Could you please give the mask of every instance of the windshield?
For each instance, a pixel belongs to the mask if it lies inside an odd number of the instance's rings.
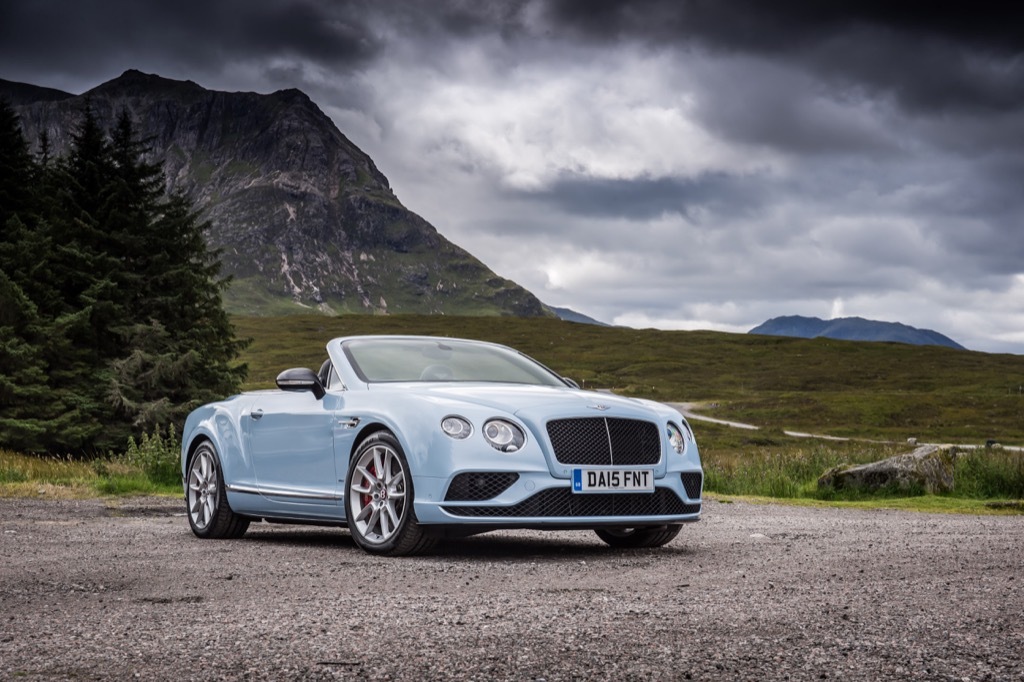
[[[343,349],[354,369],[361,379],[368,382],[405,382],[428,381],[468,382],[493,382],[540,385],[565,386],[559,377],[545,367],[521,354],[510,349],[471,342],[445,339],[376,338],[350,340],[343,345]]]

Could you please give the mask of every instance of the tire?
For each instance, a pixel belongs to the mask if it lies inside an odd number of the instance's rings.
[[[661,547],[675,538],[681,530],[681,525],[669,525],[665,526],[630,528],[610,528],[594,529],[597,536],[608,545],[615,548],[650,548]]]
[[[346,480],[346,514],[348,526],[355,543],[368,553],[385,556],[407,556],[425,551],[434,545],[437,540],[425,533],[415,517],[413,505],[414,495],[413,483],[406,458],[400,444],[391,433],[383,431],[372,435],[361,444],[351,459]]]
[[[212,539],[230,539],[242,537],[249,525],[250,520],[234,513],[228,504],[219,459],[215,449],[209,441],[205,441],[196,448],[189,461],[187,472],[187,484],[185,493],[187,513],[190,525],[195,535],[201,538]]]

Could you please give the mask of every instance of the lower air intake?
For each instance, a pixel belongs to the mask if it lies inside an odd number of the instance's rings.
[[[671,489],[659,488],[653,493],[617,493],[575,494],[568,488],[552,488],[540,492],[523,501],[511,506],[444,506],[444,511],[455,516],[479,518],[527,518],[623,517],[668,516],[694,514],[701,512],[701,504],[686,504]]]
[[[520,474],[509,472],[467,472],[456,475],[453,479],[446,494],[445,501],[479,501],[488,500],[498,496],[506,490],[518,480]]]

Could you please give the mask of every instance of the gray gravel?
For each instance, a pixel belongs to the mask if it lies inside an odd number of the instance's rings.
[[[608,549],[591,533],[501,532],[444,544],[430,557],[380,560],[360,552],[342,530],[256,524],[241,541],[203,541],[192,536],[178,500],[144,498],[118,501],[0,500],[0,679],[451,679],[484,680],[655,679],[1024,680],[1023,517],[980,517],[706,502],[704,519],[661,550],[621,551]]]

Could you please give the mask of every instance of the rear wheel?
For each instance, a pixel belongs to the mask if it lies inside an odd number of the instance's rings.
[[[663,546],[675,538],[681,530],[681,525],[669,525],[667,526],[628,528],[609,528],[595,529],[595,532],[602,541],[615,548],[650,548]]]
[[[234,513],[229,506],[224,488],[219,459],[215,450],[211,443],[207,441],[198,446],[189,461],[186,494],[186,500],[189,522],[194,534],[199,537],[216,539],[241,537],[246,531],[249,525],[249,520]]]
[[[347,522],[355,543],[369,553],[388,556],[401,556],[415,554],[429,549],[435,542],[435,538],[428,536],[416,520],[413,505],[413,483],[406,458],[400,444],[390,432],[378,432],[362,443],[351,460],[346,481]]]

